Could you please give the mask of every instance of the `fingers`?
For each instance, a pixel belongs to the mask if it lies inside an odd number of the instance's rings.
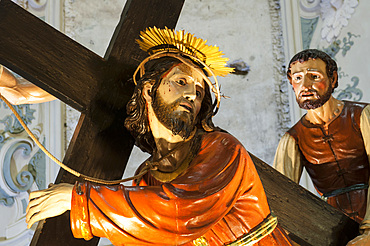
[[[48,188],[48,189],[36,191],[31,192],[29,195],[29,200],[32,200],[46,195],[49,194],[52,188]]]
[[[39,203],[40,199],[35,200],[31,201],[32,203],[28,208],[28,210],[26,216],[26,221],[28,224],[27,228],[30,228],[35,222],[52,217],[54,217],[63,214],[67,209],[65,206],[61,205],[58,202],[54,202],[50,203],[47,199],[41,199],[43,200]]]
[[[31,192],[29,196],[30,201],[27,207],[26,212],[26,221],[28,224],[28,229],[37,221],[51,217],[57,216],[63,213],[71,208],[71,199],[72,195],[73,185],[69,184],[59,184],[57,185],[52,185],[49,189],[39,191]]]
[[[40,205],[37,206],[30,209],[29,213],[27,215],[26,221],[28,225],[27,226],[28,229],[31,228],[34,223],[38,221],[52,217],[54,217],[62,214],[67,210],[63,208],[64,207],[53,205],[55,204],[50,204],[45,207],[44,206],[41,210],[39,209]]]
[[[29,209],[43,202],[47,199],[48,199],[49,196],[43,195],[45,196],[38,196],[38,197],[30,199],[30,201],[26,209],[26,213],[28,213]],[[32,194],[31,192],[30,196]]]

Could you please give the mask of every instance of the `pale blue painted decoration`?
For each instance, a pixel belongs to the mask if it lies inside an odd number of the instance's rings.
[[[2,134],[5,132],[1,132],[0,135],[0,150],[1,148],[3,143],[5,139],[4,135]]]
[[[345,56],[350,49],[354,44],[354,41],[350,39],[353,37],[357,38],[361,36],[360,35],[356,35],[349,32],[347,33],[348,37],[344,37],[341,42],[341,40],[335,40],[326,48],[321,49],[332,57],[335,58],[335,57],[341,49],[342,51],[342,56],[345,57]]]
[[[2,204],[9,207],[13,205],[15,201],[15,199],[7,194],[0,186],[0,204]]]
[[[353,38],[357,38],[361,35],[356,35],[348,32],[346,37],[341,40],[335,40],[326,48],[321,49],[328,54],[334,59],[336,55],[340,54],[344,57],[354,44]],[[357,88],[360,80],[356,75],[351,78],[352,84],[353,85],[347,84],[345,89],[336,89],[333,94],[336,98],[340,100],[347,99],[353,101],[359,101],[363,98],[363,93],[361,89]],[[343,83],[344,78],[349,76],[342,71],[341,72],[341,67],[338,67],[338,77],[339,83]]]
[[[26,199],[22,199],[21,201],[23,210],[23,214],[27,213],[26,212],[26,208],[27,210],[28,203]]]
[[[41,151],[43,150],[39,150],[32,158],[29,163],[29,167],[28,168],[35,178],[36,185],[37,185],[39,190],[45,189],[47,188],[46,185],[46,159],[45,154]]]
[[[327,48],[323,48],[322,50],[334,59],[335,59],[335,57],[340,50],[341,49],[340,44],[340,40],[335,40],[337,41],[333,41]]]
[[[317,25],[319,18],[320,17],[312,18],[314,19],[309,19],[301,17],[301,29],[302,35],[303,49],[308,49],[312,40],[312,37],[317,26]]]
[[[39,189],[44,189],[46,181],[46,164],[45,155],[39,151],[31,158],[31,154],[33,146],[28,141],[23,139],[23,137],[18,138],[17,135],[23,132],[24,130],[14,115],[10,113],[11,114],[1,117],[0,122],[4,127],[0,132],[0,150],[6,145],[7,149],[1,164],[1,174],[4,178],[7,187],[0,187],[0,204],[7,206],[13,206],[16,197],[12,197],[12,193],[8,193],[7,189],[10,189],[13,193],[27,192],[35,181]],[[35,110],[31,109],[30,105],[13,106],[27,125],[31,124],[34,117]],[[29,158],[31,159],[28,165],[17,173],[10,173],[15,171],[13,165],[15,165],[13,157],[17,149],[19,154],[25,158]],[[23,211],[25,211],[27,204],[27,200],[22,200]],[[0,108],[8,109],[8,106],[4,103],[0,103]],[[11,141],[12,145],[8,146],[9,141]],[[12,135],[7,136],[7,132]]]
[[[27,171],[22,171],[17,174],[16,179],[17,180],[13,180],[11,173],[11,159],[15,151],[21,149],[23,150],[22,155],[26,157],[30,155],[32,148],[28,142],[16,142],[10,147],[5,155],[3,166],[3,175],[7,184],[11,190],[12,189],[15,192],[19,192],[26,191],[30,189],[34,181],[34,177],[32,176],[31,172]]]
[[[0,119],[0,123],[3,123],[5,126],[4,132],[17,133],[22,132],[24,129],[13,114],[10,115],[12,116],[6,116],[2,119]],[[30,108],[30,105],[24,104],[26,105],[15,105],[14,108],[16,111],[21,117],[23,121],[27,124],[31,123],[33,119],[35,119],[33,115],[35,111],[35,110]],[[3,104],[4,108],[8,108],[4,101]]]
[[[359,83],[359,78],[356,76],[355,76],[351,78],[351,80],[353,83],[353,85],[352,86],[348,84],[346,88],[342,90],[343,89],[338,89],[340,90],[336,91],[333,93],[336,98],[340,100],[347,99],[351,100],[352,101],[359,101],[361,100],[363,96],[363,92],[360,89],[356,88]]]

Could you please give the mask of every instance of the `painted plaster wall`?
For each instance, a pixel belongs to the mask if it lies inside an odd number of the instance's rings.
[[[219,0],[186,0],[176,29],[183,29],[194,34],[198,37],[208,40],[208,44],[219,46],[231,62],[241,60],[250,66],[250,72],[246,75],[231,75],[220,79],[222,93],[231,98],[222,100],[220,110],[214,119],[215,124],[228,131],[239,139],[244,146],[252,153],[271,164],[281,131],[277,127],[278,123],[276,109],[276,83],[274,76],[274,68],[273,41],[271,17],[271,3],[276,1],[231,0],[226,2]],[[65,33],[98,54],[103,56],[124,5],[125,0],[106,1],[92,0],[70,0],[65,2]],[[139,163],[146,158],[138,149],[134,149],[126,176],[131,175]],[[274,9],[275,13],[279,13],[278,9]]]

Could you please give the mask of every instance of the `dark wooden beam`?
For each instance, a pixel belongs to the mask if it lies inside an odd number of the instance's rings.
[[[9,0],[0,0],[0,24],[1,28],[0,45],[0,63],[4,65],[82,112],[81,117],[64,160],[68,166],[87,175],[107,179],[117,179],[121,177],[132,148],[133,140],[124,128],[125,106],[132,93],[133,84],[129,81],[135,68],[145,55],[135,43],[140,31],[151,26],[174,28],[183,4],[183,0],[128,0],[120,20],[104,58],[100,57],[62,34],[25,11]],[[278,217],[280,222],[294,240],[302,245],[345,245],[348,240],[356,236],[358,229],[358,224],[285,177],[257,158],[252,156],[263,183],[272,210]],[[97,245],[98,238],[88,241],[74,239],[69,228],[69,213],[49,219],[39,224],[31,245]],[[77,178],[61,170],[55,183],[64,182],[74,183]]]
[[[328,204],[310,192],[283,175],[270,166],[251,154],[252,159],[256,167],[264,187],[271,210],[278,218],[278,220],[284,229],[288,231],[291,238],[301,246],[344,246],[352,239],[358,235],[359,227],[358,223],[351,219],[341,212]]]
[[[9,0],[0,0],[0,24],[1,28],[0,49],[0,63],[58,98],[81,112],[85,111],[90,104],[98,89],[98,83],[102,81],[105,60],[78,43],[74,41]]]
[[[132,94],[134,85],[130,79],[137,65],[146,55],[135,42],[141,31],[151,26],[175,28],[184,0],[131,0],[126,3],[122,16],[104,58],[95,59],[96,55],[65,37],[59,37],[70,51],[65,55],[63,64],[57,61],[49,62],[36,55],[39,59],[29,58],[35,52],[42,52],[38,49],[26,47],[31,50],[20,60],[13,58],[13,52],[0,52],[0,56],[4,55],[0,61],[11,69],[58,97],[69,94],[67,103],[71,104],[71,98],[77,96],[72,105],[81,110],[82,114],[63,162],[70,167],[86,175],[111,180],[121,178],[132,149],[134,141],[125,128],[123,123],[126,116],[126,105]],[[31,244],[40,246],[53,244],[54,245],[96,245],[99,239],[95,238],[87,242],[74,239],[70,230],[68,213],[39,223]],[[32,37],[34,40],[44,32],[45,24],[27,13],[22,13],[23,21],[16,24],[22,26],[27,24],[28,28],[32,27],[34,32],[39,34]],[[85,73],[83,84],[64,82],[64,77],[48,75],[63,75],[68,77],[72,74]],[[74,183],[77,178],[61,169],[55,183],[65,182]],[[20,12],[25,11],[6,0],[5,4],[0,7],[0,14],[7,14],[15,9]],[[35,41],[51,53],[56,49],[53,44],[43,39]],[[69,66],[64,63],[72,59],[72,63],[79,63],[80,56],[90,58],[83,60],[82,66]],[[80,86],[89,93],[74,96],[74,91],[79,91]],[[45,66],[42,70],[33,71],[28,61],[34,62],[34,66],[40,67]],[[0,39],[7,48],[11,46],[10,39]],[[80,98],[87,97],[76,104],[76,100]],[[21,53],[23,48],[14,51]],[[3,24],[10,26],[8,21]],[[26,62],[22,61],[26,59],[31,59]],[[8,27],[10,33],[12,28]],[[13,36],[19,34],[15,32]],[[43,72],[48,72],[44,76]]]

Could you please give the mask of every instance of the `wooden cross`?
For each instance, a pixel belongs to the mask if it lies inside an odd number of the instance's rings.
[[[121,19],[114,33],[104,58],[97,55],[48,25],[9,0],[0,0],[0,63],[58,98],[81,112],[81,116],[69,146],[63,162],[75,170],[90,176],[113,180],[121,178],[133,146],[134,141],[124,126],[126,111],[125,107],[132,94],[134,86],[130,79],[135,69],[147,54],[139,49],[135,41],[139,36],[140,31],[152,26],[174,28],[185,0],[128,0],[121,15]],[[69,213],[62,216],[46,220],[45,224],[39,223],[31,245],[97,245],[98,238],[88,241],[74,239],[71,232],[69,222]],[[55,183],[65,182],[74,183],[77,178],[61,169]]]
[[[136,67],[146,54],[139,49],[134,40],[139,37],[139,32],[150,26],[174,28],[184,0],[128,0],[104,58],[97,55],[62,34],[8,0],[0,0],[0,63],[7,67],[81,112],[81,116],[63,162],[70,167],[87,175],[110,180],[121,178],[131,151],[134,141],[124,127],[123,123],[126,115],[125,106],[133,91],[133,84],[129,81]],[[280,222],[292,238],[301,245],[343,245],[358,232],[358,224],[285,177],[252,155],[265,189],[271,209],[278,217]],[[81,239],[74,239],[71,233],[69,222],[69,212],[64,215],[46,220],[45,224],[40,222],[30,245],[71,245],[97,245],[98,237],[87,242]],[[55,183],[65,182],[74,183],[77,178],[61,170]]]

